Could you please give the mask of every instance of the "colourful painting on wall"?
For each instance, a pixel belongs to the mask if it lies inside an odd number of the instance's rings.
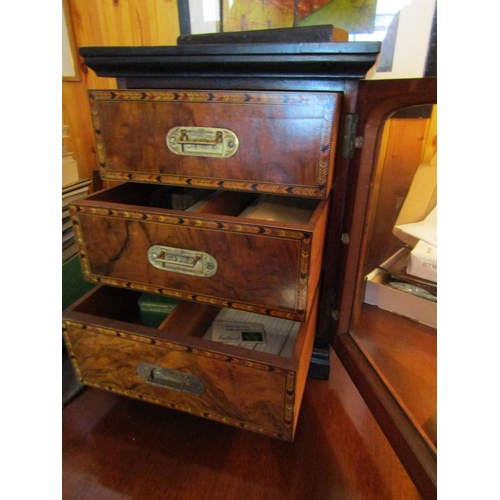
[[[299,26],[310,26],[324,24],[330,24],[345,29],[350,34],[372,33],[374,30],[377,0],[332,0],[323,2],[320,0],[299,0],[299,18],[297,24]],[[309,11],[306,15],[300,16],[301,12],[305,12]]]
[[[256,1],[240,0],[221,0],[223,17],[222,28],[224,32],[266,29],[300,26],[308,26],[330,24],[343,29],[352,34],[373,32],[376,9],[376,0],[299,0],[297,4],[294,0],[260,0]]]
[[[223,32],[256,30],[289,27],[294,26],[294,0],[261,0],[257,1],[239,0],[223,0]]]

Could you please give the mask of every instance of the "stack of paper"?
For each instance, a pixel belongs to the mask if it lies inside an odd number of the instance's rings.
[[[268,316],[264,316],[259,314],[231,309],[223,309],[216,318],[214,323],[224,323],[232,325],[236,323],[247,324],[261,325],[264,333],[264,342],[259,341],[255,342],[226,342],[221,340],[220,329],[214,329],[212,326],[208,329],[203,338],[215,341],[222,341],[227,344],[286,357],[290,358],[300,326],[299,322]]]

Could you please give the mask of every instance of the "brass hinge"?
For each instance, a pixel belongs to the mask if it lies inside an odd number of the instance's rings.
[[[344,132],[342,154],[343,158],[350,159],[354,158],[354,150],[362,148],[363,139],[361,136],[357,136],[358,120],[358,114],[347,114],[346,116]]]

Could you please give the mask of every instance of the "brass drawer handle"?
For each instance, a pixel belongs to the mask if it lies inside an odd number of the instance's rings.
[[[218,267],[217,260],[207,253],[190,250],[158,245],[154,245],[148,249],[148,261],[155,267],[162,270],[202,277],[210,277],[216,274]]]
[[[167,133],[166,142],[169,150],[178,155],[223,158],[228,158],[234,155],[238,149],[239,145],[239,140],[235,133],[227,129],[199,127],[174,127]]]
[[[222,142],[222,131],[219,130],[215,131],[215,137],[216,138],[212,139],[208,136],[212,134],[201,133],[201,138],[195,139],[196,138],[190,139],[188,137],[188,131],[185,129],[183,129],[180,136],[177,141],[177,143],[182,145],[186,144],[199,145],[209,145],[214,146]]]
[[[182,392],[194,395],[201,395],[205,390],[204,384],[200,379],[193,375],[184,373],[180,371],[166,368],[148,363],[142,362],[137,365],[137,372],[144,381],[149,384],[177,392]]]

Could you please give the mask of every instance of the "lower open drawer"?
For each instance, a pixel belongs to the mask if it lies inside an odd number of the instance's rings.
[[[141,292],[100,285],[63,312],[63,333],[77,376],[83,384],[119,393],[288,441],[293,439],[313,345],[316,317],[315,311],[306,323],[297,323],[282,319],[259,316],[264,322],[289,321],[291,333],[273,353],[212,341],[207,334],[213,322],[222,311],[219,307],[181,301],[157,328],[144,325],[138,303]]]

